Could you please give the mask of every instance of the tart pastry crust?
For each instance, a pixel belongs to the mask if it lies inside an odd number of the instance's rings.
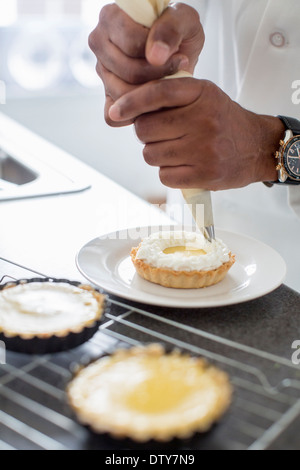
[[[232,387],[226,373],[211,365],[201,358],[197,358],[175,351],[168,353],[158,344],[151,345],[119,350],[110,356],[105,356],[80,370],[70,383],[67,389],[68,400],[79,421],[98,433],[107,433],[117,438],[130,438],[135,441],[144,442],[151,440],[168,441],[174,438],[190,438],[195,432],[207,432],[214,423],[220,419],[231,403]]]
[[[132,248],[131,253],[131,258],[136,270],[140,276],[149,281],[169,288],[186,289],[191,289],[208,287],[216,284],[222,281],[231,267],[235,262],[235,256],[231,253],[229,253],[229,260],[216,269],[205,271],[178,271],[168,268],[154,267],[142,260],[137,258],[137,253],[141,245],[141,244],[137,247]]]
[[[0,305],[7,307],[8,311],[7,315],[14,315],[19,319],[14,326],[11,321],[5,324],[5,313],[0,314],[0,339],[4,341],[7,348],[19,352],[38,354],[63,351],[78,346],[92,337],[99,328],[105,305],[105,297],[91,286],[79,282],[55,279],[35,278],[10,282],[0,288]],[[66,302],[69,317],[73,307],[71,302],[74,294],[74,302],[82,294],[85,298],[77,303],[77,312],[81,305],[89,313],[85,316],[81,311],[77,321],[75,314],[69,326],[62,327],[56,320],[56,315],[59,319],[64,317],[64,311],[63,306],[58,313],[51,303],[52,294],[62,295],[66,293],[66,298],[62,297],[62,301]],[[9,295],[6,299],[5,292],[12,293],[14,288],[18,289],[15,297]],[[29,320],[34,327],[32,332],[28,326]],[[37,329],[35,319],[39,320],[39,326]],[[45,326],[40,327],[43,323],[43,317],[45,321]],[[52,322],[49,329],[49,318]],[[65,319],[62,323],[69,323]],[[91,310],[88,309],[91,303]]]

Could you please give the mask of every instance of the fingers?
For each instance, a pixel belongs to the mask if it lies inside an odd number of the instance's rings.
[[[118,100],[122,96],[127,93],[135,89],[135,87],[125,82],[117,76],[104,67],[101,63],[98,63],[96,67],[98,75],[100,76],[104,84],[106,95],[110,95],[114,102]]]
[[[90,47],[97,57],[97,72],[104,84],[106,94],[105,117],[107,123],[112,126],[122,126],[133,122],[136,116],[140,115],[143,109],[147,112],[161,108],[154,100],[149,110],[143,100],[138,112],[138,99],[134,100],[133,108],[130,113],[124,117],[117,111],[119,103],[115,107],[115,103],[123,95],[129,96],[135,86],[154,81],[173,74],[180,70],[185,70],[192,72],[204,42],[204,36],[197,12],[186,5],[181,4],[168,8],[150,30],[132,20],[128,15],[115,4],[111,4],[102,8],[99,19],[99,24],[89,36],[89,43]],[[151,102],[152,96],[151,90],[147,96],[141,97]],[[176,101],[172,100],[170,106],[175,105]],[[182,101],[178,100],[178,106],[182,106]],[[145,58],[145,49],[149,56]]]
[[[112,42],[108,41],[105,48],[98,57],[98,62],[108,70],[127,83],[136,85],[145,83],[145,82],[158,79],[169,74],[173,74],[187,62],[185,56],[178,54],[171,58],[165,65],[158,67],[154,67],[144,58],[133,58],[126,55],[114,44]]]
[[[179,139],[169,140],[162,142],[153,143],[145,145],[143,152],[144,159],[148,165],[156,167],[166,167],[187,166],[191,166],[192,162],[189,164],[182,161],[183,149],[185,152],[184,146],[186,143],[184,139],[177,138]]]
[[[105,38],[117,46],[120,50],[130,57],[140,58],[145,56],[144,55],[145,46],[148,34],[148,30],[134,21],[127,15],[115,4],[111,4],[103,7],[101,10],[97,27],[93,30],[89,37],[89,46],[96,55],[106,52],[102,50],[105,44],[103,42]]]
[[[160,78],[174,73],[187,64],[188,60],[184,55],[179,53],[172,56],[165,63],[158,67],[154,67],[145,59],[145,46],[149,30],[136,23],[127,15],[115,5],[108,5],[101,10],[99,24],[89,36],[89,46],[96,56],[99,63],[127,83],[136,85]]]
[[[181,79],[161,80],[148,83],[141,86],[121,97],[110,109],[109,115],[111,120],[118,122],[125,121],[129,119],[134,119],[140,115],[158,110],[164,108],[171,108],[189,105],[198,99],[201,95],[204,81],[196,80],[192,78],[179,78]]]
[[[144,114],[135,119],[135,131],[138,138],[143,144],[167,141],[180,138],[189,133],[189,107],[182,107],[170,110],[166,109],[156,113],[150,113]]]
[[[212,165],[210,160],[211,154],[208,148],[203,147],[199,152],[199,145],[197,149],[198,141],[192,136],[187,135],[180,138],[165,141],[146,144],[143,151],[143,155],[145,160],[148,165],[162,168],[169,167],[167,168],[182,167],[197,168],[204,173],[210,173]],[[210,178],[214,175],[210,174]],[[212,168],[214,172],[216,170]]]
[[[156,66],[160,66],[168,61],[172,55],[179,52],[189,58],[189,65],[183,69],[192,73],[199,55],[203,47],[205,39],[203,29],[201,25],[199,16],[196,10],[184,4],[176,4],[175,6],[167,8],[158,20],[153,25],[148,36],[146,46],[146,57],[149,63]]]
[[[111,106],[112,106],[114,102],[112,98],[110,96],[106,96],[105,106],[104,111],[105,120],[108,125],[112,127],[124,127],[133,124],[134,121],[130,120],[119,123],[112,121],[109,116],[109,110]]]
[[[201,181],[201,176],[197,173],[196,168],[191,166],[178,166],[174,167],[161,167],[159,171],[159,176],[162,184],[168,187],[176,189],[181,189],[194,188],[199,187],[199,178]],[[208,189],[208,188],[203,180],[200,185],[204,189]]]
[[[162,184],[169,187],[182,189],[187,188],[199,188],[214,190],[220,189],[220,183],[224,175],[220,173],[220,168],[217,161],[212,160],[212,156],[194,140],[186,141],[184,137],[181,141],[177,141],[146,145],[144,149],[144,157],[147,164],[159,167],[159,174]]]
[[[97,66],[97,71],[99,75],[102,79],[105,87],[105,92],[106,98],[104,110],[104,114],[106,123],[112,127],[123,127],[132,124],[134,120],[130,120],[121,122],[115,122],[111,120],[109,116],[109,112],[110,108],[120,96],[129,92],[134,88],[132,85],[129,85],[107,70],[102,64],[98,63]]]

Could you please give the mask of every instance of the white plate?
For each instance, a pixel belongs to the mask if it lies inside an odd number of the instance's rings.
[[[149,282],[141,278],[136,272],[130,258],[130,251],[132,247],[137,246],[142,238],[159,230],[171,230],[167,227],[147,227],[125,230],[105,235],[95,239],[83,246],[76,257],[76,263],[79,270],[90,282],[110,293],[128,300],[148,304],[168,307],[195,308],[214,307],[235,304],[251,300],[262,296],[272,291],[281,285],[284,280],[286,272],[286,265],[281,256],[272,248],[259,241],[240,234],[220,230],[216,231],[217,237],[223,240],[230,249],[236,256],[236,262],[223,281],[216,285],[202,289],[178,289],[166,288]]]

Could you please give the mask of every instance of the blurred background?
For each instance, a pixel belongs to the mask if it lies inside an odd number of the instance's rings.
[[[102,84],[95,71],[96,60],[88,45],[88,35],[96,26],[101,8],[112,1],[100,0],[0,0],[0,76],[1,90],[0,111],[7,115],[96,169],[139,196],[152,202],[161,202],[165,201],[166,189],[159,181],[157,169],[147,166],[143,159],[142,146],[135,136],[133,128],[113,129],[106,125],[103,117],[104,91]]]

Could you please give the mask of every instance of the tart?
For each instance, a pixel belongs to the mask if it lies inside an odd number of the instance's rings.
[[[166,287],[184,289],[190,289],[207,287],[218,283],[222,281],[235,261],[235,257],[221,240],[217,239],[209,242],[201,233],[181,231],[164,231],[157,232],[142,240],[139,246],[132,248],[131,253],[131,258],[137,272],[140,276],[149,281]]]
[[[208,364],[204,359],[182,354],[178,350],[167,354],[163,347],[157,344],[152,344],[147,346],[140,346],[129,349],[121,349],[109,356],[104,356],[79,371],[68,385],[67,392],[68,401],[80,423],[87,426],[97,433],[107,433],[117,438],[129,438],[136,441],[145,442],[150,440],[167,441],[177,438],[187,438],[198,432],[207,432],[214,423],[220,419],[231,403],[232,388],[227,375],[216,367]]]
[[[32,353],[36,354],[56,352],[69,349],[77,346],[88,340],[98,329],[104,309],[105,297],[89,285],[83,285],[78,282],[63,280],[43,279],[22,280],[8,283],[1,287],[0,294],[0,339],[4,341],[6,348],[19,352]]]

